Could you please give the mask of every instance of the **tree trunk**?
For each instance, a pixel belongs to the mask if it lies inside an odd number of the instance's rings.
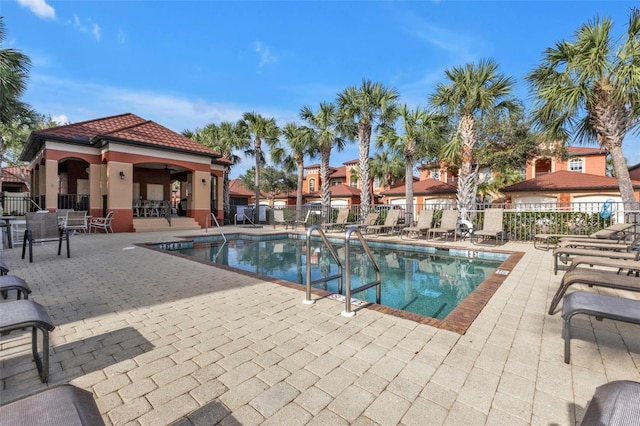
[[[466,213],[473,205],[475,197],[473,181],[474,177],[471,169],[473,157],[473,152],[477,137],[476,132],[476,122],[472,115],[466,115],[461,118],[458,129],[462,142],[462,159],[461,166],[459,170],[457,196],[457,208],[462,216],[461,219],[468,220],[468,214]]]
[[[611,156],[622,199],[626,210],[640,210],[640,205],[636,199],[630,177],[629,173],[621,146],[621,144],[617,144],[608,149]]]
[[[371,131],[371,124],[367,121],[362,120],[358,125],[359,129],[359,164],[361,180],[361,206],[360,215],[363,219],[369,213],[371,202],[371,197],[369,167],[369,155]]]
[[[406,160],[405,173],[405,178],[406,198],[405,225],[411,226],[414,218],[413,191],[413,157],[408,156],[404,159]]]
[[[298,161],[297,191],[296,198],[296,221],[300,220],[302,201],[303,193],[304,171],[304,165],[303,161]]]
[[[330,210],[330,197],[329,174],[330,154],[330,150],[324,150],[320,153],[321,159],[320,169],[321,185],[321,199],[322,211],[325,216],[322,221],[329,221],[328,215]]]
[[[261,141],[257,137],[254,143],[256,160],[255,177],[255,191],[254,214],[254,218],[253,223],[258,223],[259,216],[260,190],[260,161],[262,156],[261,153]]]

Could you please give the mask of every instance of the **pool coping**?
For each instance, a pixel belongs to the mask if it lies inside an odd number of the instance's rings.
[[[360,306],[352,306],[352,310],[356,312],[361,309],[371,309],[386,314],[460,334],[464,335],[488,302],[525,254],[525,252],[500,250],[492,247],[481,246],[477,248],[465,248],[464,251],[479,251],[509,255],[496,269],[492,274],[488,277],[461,302],[442,320],[385,306],[370,302],[366,302]],[[234,268],[224,265],[155,247],[159,244],[184,242],[194,238],[203,238],[202,234],[197,236],[179,236],[179,240],[160,242],[138,243],[134,245],[144,248],[208,265],[217,268],[262,280],[305,292],[307,286],[288,281]],[[311,288],[312,294],[321,298],[328,298],[336,293],[315,288]],[[460,247],[443,244],[433,243],[426,246],[447,250],[460,250]],[[422,247],[426,245],[416,243],[420,241],[403,240],[402,242],[394,241],[385,241],[390,244],[412,245]],[[242,232],[236,232],[235,234],[256,238],[256,234],[246,234]],[[344,303],[337,300],[334,300],[339,303]]]

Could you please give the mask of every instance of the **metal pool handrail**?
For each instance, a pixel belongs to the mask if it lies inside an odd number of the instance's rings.
[[[215,217],[214,213],[211,213],[210,215],[212,219],[213,223],[214,221],[225,243],[227,242],[226,236],[225,235],[217,220],[216,215]],[[208,228],[207,226],[207,229],[204,231],[207,232]]]
[[[319,225],[312,225],[307,232],[306,241],[306,297],[303,301],[304,304],[312,304],[316,302],[311,299],[311,289],[312,285],[338,279],[339,281],[338,293],[341,294],[342,290],[343,267],[335,251],[329,242],[324,233]],[[330,254],[338,266],[338,273],[334,275],[322,278],[312,281],[311,278],[311,235],[317,230],[322,241],[329,251]]]
[[[376,285],[376,303],[380,305],[381,299],[381,275],[379,267],[375,261],[372,253],[358,227],[352,226],[347,228],[345,236],[345,248],[346,266],[347,272],[345,281],[345,309],[342,313],[342,316],[351,317],[355,315],[355,312],[351,310],[351,295],[365,290]],[[370,260],[376,273],[376,279],[373,281],[362,285],[354,289],[351,289],[350,259],[350,244],[351,236],[354,232],[362,246],[367,256]]]

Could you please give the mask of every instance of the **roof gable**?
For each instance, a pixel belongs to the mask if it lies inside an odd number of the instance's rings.
[[[32,132],[23,155],[33,156],[45,140],[55,140],[77,144],[94,145],[101,141],[116,141],[125,143],[151,146],[172,151],[183,151],[201,154],[215,158],[222,157],[219,153],[208,148],[186,137],[150,120],[146,120],[134,114],[126,113],[124,114],[64,125]],[[23,158],[24,161],[30,161],[32,158]]]

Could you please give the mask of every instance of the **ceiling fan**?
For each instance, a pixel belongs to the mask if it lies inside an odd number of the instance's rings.
[[[169,167],[166,163],[163,170],[166,171],[173,172],[171,171],[176,171],[176,169],[170,168]]]

